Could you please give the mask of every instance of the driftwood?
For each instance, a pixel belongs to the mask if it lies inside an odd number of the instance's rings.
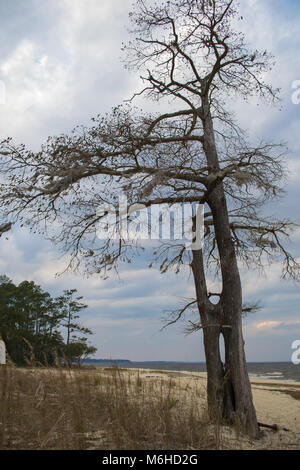
[[[263,427],[274,430],[275,431],[283,430],[284,431],[289,431],[289,429],[282,427],[281,427],[276,424],[271,425],[262,423],[260,422],[258,422],[258,426],[261,427]]]

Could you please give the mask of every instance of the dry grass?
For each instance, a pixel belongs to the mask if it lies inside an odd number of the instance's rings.
[[[191,449],[218,449],[222,447],[220,431],[219,427],[210,424],[203,406],[203,390],[185,385],[171,378],[167,374],[154,377],[144,376],[121,369],[110,369],[20,368],[3,365],[0,369],[0,449]]]

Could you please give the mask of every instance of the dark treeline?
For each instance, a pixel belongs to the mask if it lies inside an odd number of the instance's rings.
[[[77,323],[80,311],[88,307],[82,301],[82,297],[76,295],[77,289],[65,290],[62,295],[54,298],[47,292],[42,290],[40,286],[31,281],[24,281],[17,285],[5,275],[0,277],[0,334],[5,343],[9,357],[16,365],[24,365],[30,363],[52,365],[64,361],[70,364],[74,362],[78,363],[89,355],[94,353],[98,349],[89,345],[87,335],[93,334],[90,330]]]

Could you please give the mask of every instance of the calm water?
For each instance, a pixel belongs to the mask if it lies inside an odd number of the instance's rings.
[[[277,363],[248,363],[248,370],[251,378],[274,380],[293,381],[300,381],[300,365],[295,365],[290,362],[281,362]],[[204,363],[165,362],[132,362],[130,361],[88,360],[84,363],[103,367],[108,367],[112,365],[117,365],[118,367],[131,368],[138,368],[162,370],[187,371],[200,372],[206,372],[206,367]]]

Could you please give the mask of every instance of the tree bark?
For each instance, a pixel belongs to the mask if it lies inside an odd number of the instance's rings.
[[[222,418],[223,414],[223,378],[224,374],[219,345],[220,328],[218,325],[218,319],[214,310],[215,310],[208,297],[203,260],[203,255],[202,250],[193,251],[193,258],[191,266],[193,273],[196,291],[197,301],[203,333],[207,372],[207,388],[208,408],[211,419],[218,420]]]
[[[213,216],[216,241],[218,246],[222,281],[222,291],[219,303],[214,306],[209,300],[207,294],[202,252],[193,252],[193,258],[192,267],[201,322],[203,329],[204,344],[207,368],[207,387],[209,412],[211,416],[220,417],[238,425],[242,431],[257,439],[260,433],[253,402],[244,349],[244,343],[242,331],[242,291],[236,255],[231,235],[226,199],[222,183],[220,183],[208,194],[207,201]],[[204,134],[204,142],[203,147],[207,162],[213,174],[220,170],[208,98],[203,96],[202,118]],[[224,367],[221,360],[219,343],[221,333],[224,337],[225,353],[225,362]]]

